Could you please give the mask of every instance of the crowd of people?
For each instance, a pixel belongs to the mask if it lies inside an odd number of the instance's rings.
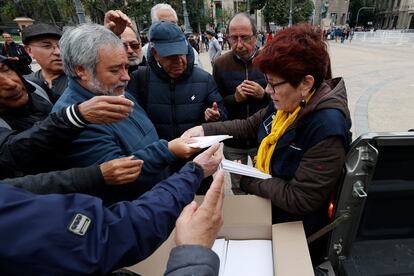
[[[328,223],[327,206],[339,180],[346,152],[350,143],[350,119],[344,82],[342,78],[332,78],[329,55],[320,30],[306,24],[295,25],[277,33],[263,46],[265,39],[247,14],[237,14],[230,20],[227,37],[231,50],[221,55],[224,42],[211,31],[206,32],[209,42],[213,71],[212,75],[203,70],[198,54],[178,25],[177,14],[169,4],[156,4],[151,11],[152,24],[148,34],[149,42],[144,45],[127,15],[118,10],[106,12],[103,25],[89,23],[60,30],[57,26],[41,23],[26,27],[22,33],[22,45],[7,43],[6,49],[17,49],[0,54],[0,209],[3,223],[0,227],[0,271],[9,275],[38,274],[106,274],[149,257],[168,237],[176,226],[176,246],[171,252],[165,275],[218,275],[219,259],[211,248],[223,221],[221,213],[224,194],[223,172],[217,169],[222,158],[218,143],[203,151],[189,146],[195,136],[229,134],[235,138],[224,141],[223,152],[225,158],[246,164],[249,156],[258,169],[272,175],[271,179],[261,180],[231,174],[231,185],[234,195],[249,193],[271,199],[273,208],[273,223],[302,220],[308,236]],[[33,57],[42,68],[36,72],[26,71]],[[320,260],[321,246],[311,252],[315,266]],[[195,194],[206,195],[200,207],[193,200]]]

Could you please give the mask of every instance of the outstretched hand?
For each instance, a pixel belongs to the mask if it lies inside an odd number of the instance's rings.
[[[111,185],[119,185],[129,183],[137,179],[140,174],[144,161],[135,159],[133,155],[128,157],[118,158],[104,163],[100,165],[101,171],[106,184]]]
[[[222,159],[222,155],[219,149],[220,149],[220,145],[218,144],[214,144],[216,145],[213,145],[209,148],[195,157],[193,161],[202,167],[204,172],[204,177],[207,177],[211,175],[215,172],[216,172],[219,165]]]
[[[130,100],[125,98],[124,96],[96,96],[91,99],[80,104],[79,105],[79,110],[84,119],[91,123],[96,124],[113,123],[121,120],[127,117],[132,111],[134,103]]]
[[[222,209],[224,198],[224,176],[222,171],[219,171],[205,196],[203,203],[199,206],[194,201],[185,207],[177,220],[176,225],[175,241],[177,245],[200,245],[209,248],[211,248],[223,223],[222,213]]]

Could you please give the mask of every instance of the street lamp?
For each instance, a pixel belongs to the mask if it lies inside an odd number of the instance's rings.
[[[74,0],[75,7],[76,13],[78,17],[79,23],[80,24],[86,23],[85,17],[82,5],[81,6],[80,0]]]
[[[213,8],[214,10],[214,5],[213,0],[211,0],[211,6],[210,4],[211,10],[211,25],[214,29],[214,13]]]
[[[362,7],[358,10],[356,18],[356,22],[355,27],[358,27],[358,23],[359,15],[360,11],[364,9],[375,9],[375,7]]]
[[[183,13],[185,29],[185,33],[190,33],[190,34],[192,33],[192,29],[190,24],[189,21],[188,13],[186,7],[186,1],[184,0],[182,1],[183,7]]]
[[[290,0],[289,15],[289,25],[287,26],[291,27],[292,25],[292,21],[294,20],[292,20],[293,0]]]

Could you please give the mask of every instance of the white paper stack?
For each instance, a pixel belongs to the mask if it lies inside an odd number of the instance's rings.
[[[273,177],[269,174],[264,173],[257,169],[248,165],[241,164],[231,161],[224,159],[221,162],[220,167],[224,170],[233,173],[247,176],[252,177],[263,179],[268,179]]]
[[[249,276],[253,275],[268,276],[273,276],[273,265],[272,244],[272,240],[233,240],[217,239],[214,244],[212,249],[214,250],[219,257],[220,261],[220,267],[219,276]]]
[[[211,146],[224,140],[228,139],[233,138],[233,136],[227,135],[214,135],[210,136],[206,136],[194,137],[190,138],[196,140],[196,142],[187,145],[193,148],[206,148]]]
[[[216,239],[213,245],[212,250],[219,256],[220,264],[219,276],[222,276],[224,272],[224,266],[226,262],[227,249],[228,243],[229,242],[224,239]]]

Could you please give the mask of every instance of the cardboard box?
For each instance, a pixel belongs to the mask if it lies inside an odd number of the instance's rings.
[[[224,223],[218,236],[228,239],[244,240],[251,239],[265,239],[272,240],[273,248],[273,258],[274,272],[276,276],[300,276],[314,275],[308,248],[302,222],[291,222],[271,225],[271,204],[269,200],[259,197],[251,195],[239,195],[237,196],[226,196],[224,201],[223,210]],[[166,242],[153,254],[145,260],[127,269],[144,276],[163,275],[165,270],[170,251],[174,246],[174,234],[173,232]],[[202,202],[202,197],[196,197],[197,202]]]

